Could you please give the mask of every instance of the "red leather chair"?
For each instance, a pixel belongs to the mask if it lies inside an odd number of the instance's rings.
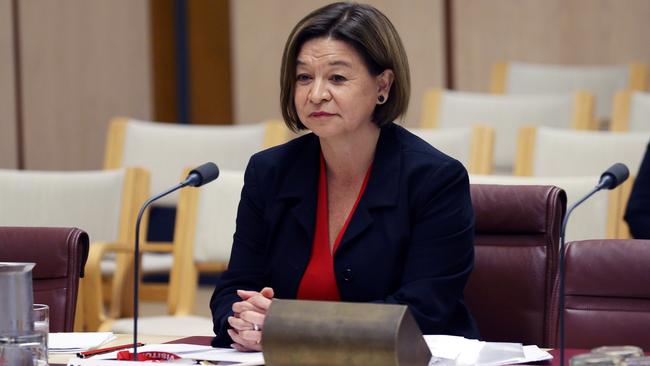
[[[83,276],[83,270],[88,255],[89,245],[88,235],[82,230],[75,228],[0,227],[0,261],[21,262],[31,262],[36,264],[32,274],[33,280],[34,302],[47,304],[50,308],[50,332],[73,331],[79,278]]]
[[[565,343],[567,348],[591,348],[606,345],[635,345],[650,351],[650,240],[587,240],[568,243],[566,248],[565,307],[564,315],[565,325]],[[559,321],[554,313],[554,322]],[[556,281],[556,291],[560,284]],[[559,297],[559,290],[554,294]]]
[[[548,346],[555,331],[550,320],[550,310],[557,308],[552,293],[556,274],[559,249],[559,232],[562,218],[566,209],[566,195],[560,188],[549,186],[528,186],[488,185],[472,184],[471,192],[476,218],[475,266],[465,291],[465,299],[477,322],[482,338],[487,341],[501,341]]]

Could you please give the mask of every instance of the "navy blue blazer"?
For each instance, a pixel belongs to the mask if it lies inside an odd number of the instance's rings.
[[[407,304],[424,334],[448,334],[479,338],[476,326],[463,300],[463,291],[473,266],[474,215],[470,197],[467,171],[459,162],[445,155],[400,126],[391,123],[381,129],[370,178],[364,193],[334,256],[335,275],[342,301]],[[300,282],[310,257],[315,226],[320,146],[318,136],[308,134],[280,146],[257,153],[251,158],[246,170],[229,266],[219,279],[210,302],[215,332],[214,346],[228,346],[232,342],[226,331],[233,302],[241,301],[236,294],[237,289],[261,290],[265,286],[273,287],[277,298],[295,299]]]
[[[650,143],[649,143],[640,167],[635,179],[628,203],[625,215],[625,219],[634,238],[639,239],[650,239]]]

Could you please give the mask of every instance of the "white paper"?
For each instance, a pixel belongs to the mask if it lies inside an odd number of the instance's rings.
[[[184,358],[197,360],[237,362],[247,365],[264,365],[264,360],[261,352],[240,352],[230,348],[214,348],[210,346],[205,346],[189,344],[149,344],[138,348],[138,352],[157,351],[172,353]],[[117,358],[117,353],[125,350],[118,351],[94,356],[88,359],[97,360],[113,360]],[[133,352],[132,348],[126,350]]]
[[[474,344],[481,342],[477,340],[468,339],[459,336],[437,335],[424,335],[424,339],[431,352],[433,357],[452,360],[456,360],[462,351]]]
[[[523,347],[524,352],[525,356],[525,363],[532,362],[550,360],[554,357],[549,353],[540,349],[537,345],[528,345]]]
[[[262,352],[240,352],[233,349],[225,348],[212,348],[212,349],[204,352],[192,353],[183,355],[184,358],[189,358],[197,360],[214,361],[240,362],[245,363],[248,365],[263,365],[264,363]]]
[[[172,353],[185,358],[185,354],[200,352],[204,352],[213,348],[211,346],[207,346],[188,344],[148,344],[143,346],[138,347],[138,352],[157,351]],[[116,359],[119,352],[125,351],[133,352],[133,348],[127,348],[112,352],[89,357],[89,359],[102,360],[107,360]]]
[[[68,361],[67,366],[112,366],[131,365],[135,366],[138,365],[142,366],[142,362],[130,361],[105,360],[82,359],[77,358],[73,358]]]
[[[496,366],[521,363],[525,363],[552,359],[552,356],[547,352],[543,351],[534,345],[526,346],[516,343],[509,343],[487,342],[455,336],[439,335],[425,335],[424,338],[432,354],[432,358],[429,364],[431,366],[444,366],[451,365],[462,366],[467,365]]]
[[[101,345],[113,340],[116,338],[112,332],[86,332],[80,333],[69,332],[65,333],[49,333],[48,340],[48,350],[52,353],[73,353],[86,351],[100,347]]]

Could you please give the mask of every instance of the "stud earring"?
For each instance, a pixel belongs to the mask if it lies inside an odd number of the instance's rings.
[[[379,103],[382,104],[384,103],[385,99],[386,98],[382,95],[381,94],[378,98]]]

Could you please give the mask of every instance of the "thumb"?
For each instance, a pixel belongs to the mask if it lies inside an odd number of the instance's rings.
[[[259,292],[265,297],[271,299],[274,297],[274,290],[270,287],[265,287]]]

